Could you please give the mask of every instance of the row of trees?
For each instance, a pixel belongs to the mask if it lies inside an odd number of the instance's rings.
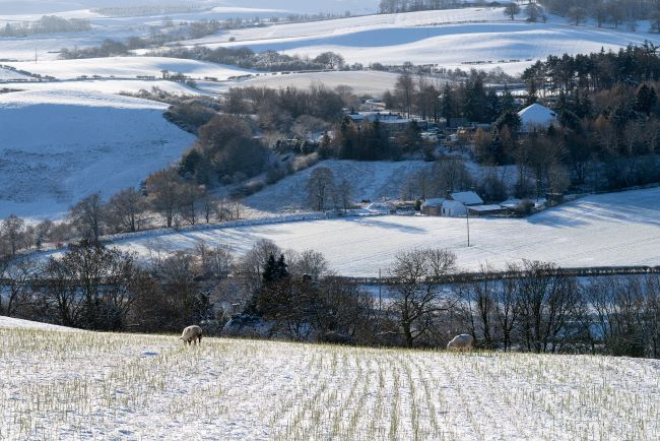
[[[660,4],[655,0],[539,0],[539,2],[545,6],[549,12],[566,16],[575,21],[577,16],[581,22],[588,17],[593,18],[597,23],[599,27],[606,23],[610,23],[617,27],[627,20],[646,19],[658,11],[660,11]]]
[[[0,221],[0,255],[14,256],[22,249],[39,248],[46,243],[60,244],[78,239],[84,239],[97,244],[103,235],[129,232],[136,232],[162,225],[168,228],[236,219],[241,215],[235,204],[213,197],[205,187],[183,179],[175,169],[168,169],[153,174],[147,179],[145,190],[130,188],[121,191],[104,201],[100,194],[96,193],[86,197],[70,208],[67,218],[57,222],[45,220],[35,224],[27,224],[22,218],[12,215]]]
[[[32,35],[51,33],[84,32],[91,30],[91,25],[88,20],[71,18],[73,19],[68,19],[57,16],[42,16],[40,19],[32,22],[16,23],[11,23],[7,22],[4,27],[0,27],[0,37],[24,37]]]
[[[390,268],[388,280],[379,299],[333,273],[323,255],[313,251],[298,253],[283,250],[269,240],[261,240],[239,260],[224,248],[213,248],[201,243],[192,251],[153,257],[148,267],[138,263],[135,256],[86,242],[70,246],[62,257],[42,263],[34,260],[0,259],[0,314],[35,319],[87,329],[152,332],[177,331],[186,324],[203,322],[208,331],[217,330],[236,312],[269,330],[267,335],[304,341],[312,339],[369,345],[399,345],[409,347],[444,345],[457,332],[471,333],[481,348],[555,353],[570,352],[660,357],[660,276],[566,278],[551,264],[527,261],[507,266],[506,278],[485,268],[472,282],[440,282],[456,270],[456,256],[447,250],[423,249],[398,252]]]
[[[455,316],[484,347],[501,347],[505,350],[518,349],[535,352],[587,352],[659,358],[660,354],[660,276],[654,275],[625,278],[617,277],[591,278],[587,280],[578,280],[557,275],[554,271],[555,266],[544,263],[526,261],[520,264],[509,265],[508,272],[515,275],[512,279],[498,280],[496,273],[484,272],[485,276],[482,281],[457,285],[455,289],[457,299]]]
[[[630,46],[621,49],[617,52],[602,50],[596,53],[558,56],[550,56],[544,61],[539,61],[524,71],[522,79],[525,83],[530,96],[541,96],[561,91],[570,92],[576,89],[580,89],[588,93],[609,90],[622,84],[636,84],[647,82],[656,81],[660,72],[660,59],[657,46],[649,41],[640,46]]]
[[[489,123],[497,120],[503,112],[514,110],[517,106],[511,93],[505,88],[501,95],[495,90],[486,88],[485,83],[486,73],[473,69],[465,80],[456,83],[435,81],[424,76],[414,76],[409,71],[401,73],[393,90],[385,92],[383,100],[387,108],[396,110],[407,116],[416,115],[424,119],[429,119],[437,122],[442,118],[447,120],[464,118],[468,121]]]
[[[465,2],[457,0],[381,0],[379,6],[379,13],[395,13],[428,10],[448,9],[464,7],[465,6]],[[493,2],[482,1],[483,4],[491,3]]]

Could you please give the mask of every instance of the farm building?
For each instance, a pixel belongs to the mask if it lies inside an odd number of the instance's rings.
[[[465,216],[467,212],[466,207],[462,202],[453,200],[447,200],[442,206],[442,216],[449,217],[460,217]]]
[[[443,198],[432,198],[434,199],[429,199],[424,202],[421,206],[421,213],[428,216],[442,216],[442,208],[447,199]]]
[[[480,205],[484,203],[484,202],[481,198],[476,192],[472,191],[467,191],[465,192],[458,192],[450,193],[448,199],[460,202],[467,206],[471,206]]]
[[[466,208],[471,216],[483,216],[496,215],[504,213],[508,210],[500,205],[478,205],[476,206],[471,206]]]

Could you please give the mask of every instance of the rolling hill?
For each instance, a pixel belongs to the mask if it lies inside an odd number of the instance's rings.
[[[193,141],[193,136],[184,132],[164,119],[162,113],[167,106],[159,103],[97,92],[47,91],[34,91],[0,94],[0,119],[3,123],[3,129],[0,133],[0,218],[15,214],[20,216],[57,217],[71,205],[86,195],[97,192],[107,197],[128,186],[137,185],[149,174],[179,159],[182,153]]]

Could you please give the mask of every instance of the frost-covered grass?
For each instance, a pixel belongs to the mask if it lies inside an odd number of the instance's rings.
[[[652,440],[660,438],[660,361],[604,357],[482,353],[460,354],[428,351],[386,350],[206,338],[200,347],[185,347],[173,336],[147,336],[0,328],[0,377],[4,382],[0,402],[0,439],[249,439],[325,439],[544,440]]]

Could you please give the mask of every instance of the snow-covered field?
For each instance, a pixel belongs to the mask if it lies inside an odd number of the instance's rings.
[[[105,80],[82,80],[47,82],[9,82],[0,84],[0,88],[8,88],[13,90],[51,92],[72,93],[70,94],[89,93],[119,94],[126,93],[137,93],[143,90],[150,91],[155,88],[167,93],[174,95],[184,95],[195,96],[205,93],[199,90],[182,83],[166,80],[129,80],[107,79]]]
[[[211,46],[247,46],[257,51],[272,50],[312,57],[324,51],[334,51],[342,54],[349,63],[368,63],[399,64],[408,61],[418,64],[437,64],[447,67],[467,67],[463,63],[486,62],[476,66],[482,68],[500,67],[511,73],[521,72],[532,60],[543,59],[552,54],[596,52],[602,48],[616,50],[629,44],[641,44],[645,41],[660,42],[659,35],[647,33],[648,25],[642,25],[637,33],[610,29],[599,29],[593,26],[572,27],[561,17],[550,17],[549,23],[526,23],[521,17],[513,22],[507,19],[502,8],[484,7],[476,8],[356,17],[315,23],[287,24],[255,29],[239,29],[189,42]]]
[[[660,361],[607,357],[484,353],[459,354],[443,352],[374,349],[206,338],[200,347],[185,346],[174,336],[151,336],[0,328],[0,377],[4,383],[0,399],[0,438],[10,440],[113,439],[117,440],[196,439],[250,440],[335,439],[414,440],[553,440],[599,439],[647,441],[660,439]]]
[[[660,189],[651,189],[592,196],[545,211],[526,219],[484,218],[470,218],[471,247],[467,248],[466,220],[459,218],[389,216],[312,221],[188,232],[173,232],[119,241],[115,245],[138,252],[147,257],[182,249],[191,249],[201,241],[213,246],[227,246],[239,255],[245,252],[259,239],[265,238],[275,241],[281,248],[302,251],[310,249],[322,252],[329,261],[332,268],[342,275],[376,277],[380,268],[386,273],[393,261],[394,255],[401,250],[422,247],[447,248],[457,253],[459,269],[478,270],[481,265],[489,265],[495,269],[502,269],[506,263],[528,259],[552,262],[564,267],[588,266],[643,265],[660,265]]]
[[[162,77],[164,71],[173,74],[179,73],[197,79],[207,77],[212,77],[221,80],[252,73],[243,69],[206,62],[191,60],[156,57],[112,57],[95,59],[18,62],[5,64],[35,74],[50,76],[63,80],[83,77],[122,78],[136,78],[142,76]]]
[[[2,126],[0,133],[0,218],[13,214],[38,217],[56,216],[81,198],[97,191],[107,197],[128,186],[137,185],[149,174],[179,159],[182,153],[194,140],[193,136],[184,132],[164,119],[161,112],[168,106],[150,101],[94,92],[50,91],[35,91],[0,94],[0,119]]]
[[[302,88],[308,88],[316,84],[322,84],[326,87],[332,89],[338,86],[350,86],[356,94],[366,94],[380,96],[386,91],[394,89],[399,74],[377,71],[336,71],[334,72],[312,72],[269,75],[263,75],[246,80],[216,84],[198,84],[199,88],[205,91],[223,92],[229,87],[247,87],[251,86],[275,88],[275,89],[291,87]]]

